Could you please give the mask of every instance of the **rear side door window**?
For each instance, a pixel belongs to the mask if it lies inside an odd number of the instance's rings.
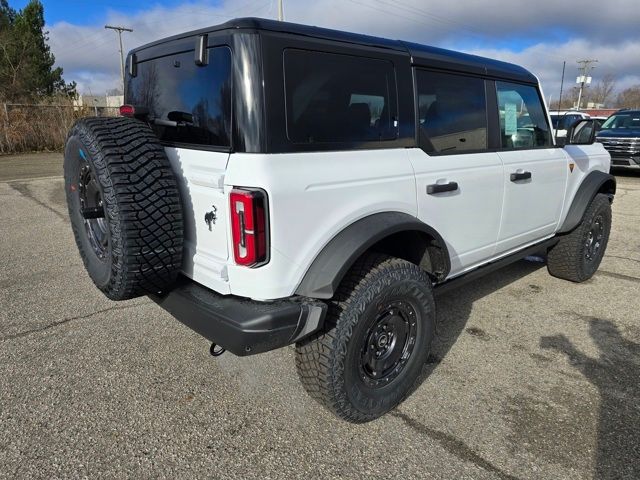
[[[286,117],[287,133],[289,140],[295,143],[334,143],[383,141],[397,138],[398,126],[395,75],[393,63],[385,60],[338,54],[292,49],[285,49],[284,54]]]
[[[496,82],[499,116],[501,144],[502,149],[527,149],[548,147],[552,146],[550,131],[542,101],[537,89],[533,86],[504,82]]]
[[[417,70],[417,93],[419,140],[421,148],[428,153],[458,153],[468,151],[482,151],[487,149],[488,145],[487,111],[484,80],[480,78],[421,70]]]

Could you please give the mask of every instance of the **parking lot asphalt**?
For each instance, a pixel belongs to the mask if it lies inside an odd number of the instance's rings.
[[[366,425],[351,425],[333,418],[306,395],[296,378],[292,347],[245,359],[226,354],[216,360],[208,355],[208,343],[145,298],[119,303],[110,302],[99,293],[85,273],[73,240],[66,212],[59,153],[0,158],[0,478],[197,478],[371,478],[497,479],[640,479],[640,175],[620,173],[613,211],[613,229],[608,249],[598,274],[582,285],[551,278],[542,264],[522,261],[438,298],[438,339],[430,359],[430,375],[412,396],[389,415]]]

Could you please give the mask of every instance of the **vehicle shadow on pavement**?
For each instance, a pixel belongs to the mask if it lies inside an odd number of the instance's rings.
[[[441,294],[436,293],[437,317],[436,334],[427,363],[421,377],[415,385],[416,390],[426,380],[448,353],[465,329],[472,312],[474,302],[511,284],[543,267],[545,264],[520,261],[469,283],[449,292]],[[448,452],[504,480],[512,480],[517,479],[492,463],[466,444],[463,440],[447,433],[433,429],[404,413],[399,408],[390,414],[400,419],[408,426],[420,433],[429,436]],[[475,336],[485,336],[485,332],[478,328],[468,328],[467,332]]]
[[[488,295],[497,291],[545,266],[543,263],[529,262],[522,260],[460,287],[452,291],[439,295],[436,289],[437,305],[437,331],[425,374],[425,378],[433,371],[450,350],[462,333],[470,317],[474,302]],[[479,329],[470,329],[469,334],[482,337],[485,333]]]
[[[561,335],[542,337],[540,344],[541,348],[554,350],[567,355],[570,364],[598,389],[601,398],[597,435],[597,448],[593,478],[600,480],[625,479],[640,479],[640,414],[638,403],[640,396],[640,345],[624,338],[616,325],[612,321],[591,317],[584,317],[589,325],[589,334],[599,350],[599,358],[593,358],[578,350],[567,337]]]

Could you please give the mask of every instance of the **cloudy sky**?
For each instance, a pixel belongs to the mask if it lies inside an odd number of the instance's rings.
[[[567,83],[572,87],[577,73],[577,59],[594,58],[600,60],[592,74],[595,82],[605,74],[615,74],[619,89],[640,83],[640,5],[638,0],[453,0],[434,2],[423,0],[284,0],[285,19],[289,21],[407,40],[455,49],[521,64],[540,77],[547,98],[558,96],[563,60],[567,62]],[[116,32],[103,29],[106,23],[131,27],[135,32],[123,34],[126,50],[165,36],[220,23],[234,17],[251,16],[274,18],[277,14],[277,0],[205,0],[195,1],[171,0],[160,2],[121,0],[43,0],[51,47],[59,66],[63,67],[66,81],[76,80],[82,93],[100,94],[119,85],[119,62]],[[8,0],[14,8],[21,8],[27,0]]]

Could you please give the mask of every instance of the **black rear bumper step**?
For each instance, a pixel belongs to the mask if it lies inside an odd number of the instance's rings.
[[[303,297],[296,297],[270,302],[261,302],[230,295],[221,295],[190,280],[185,279],[181,284],[162,297],[151,295],[151,299],[181,322],[210,341],[239,356],[251,355],[268,351],[288,345],[318,330],[322,325],[328,307],[325,303]]]

